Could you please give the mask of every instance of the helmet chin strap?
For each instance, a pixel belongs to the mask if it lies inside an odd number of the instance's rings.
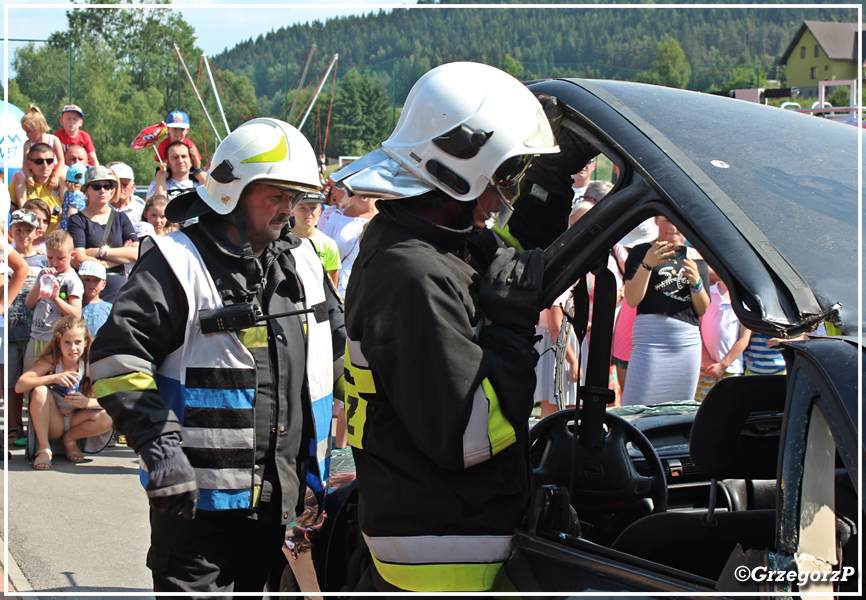
[[[258,296],[261,290],[261,284],[264,277],[263,268],[260,261],[253,251],[247,234],[246,225],[246,214],[240,203],[230,215],[232,223],[236,228],[241,241],[241,257],[247,285],[247,289],[252,296]]]

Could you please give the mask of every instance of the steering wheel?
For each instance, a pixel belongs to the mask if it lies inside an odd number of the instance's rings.
[[[660,458],[652,445],[643,433],[627,421],[611,413],[605,413],[605,425],[608,430],[601,450],[590,452],[578,444],[576,464],[573,464],[574,436],[569,422],[574,420],[575,411],[567,408],[540,420],[529,432],[534,485],[557,484],[569,484],[572,502],[576,508],[615,510],[629,507],[647,498],[652,500],[654,513],[666,513],[668,498],[667,482]],[[636,471],[627,450],[627,442],[633,443],[644,456],[650,469],[650,476],[641,476]]]

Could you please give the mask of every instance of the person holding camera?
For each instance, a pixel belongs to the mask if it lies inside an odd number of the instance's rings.
[[[709,268],[703,260],[690,257],[685,238],[673,223],[663,215],[654,218],[659,230],[658,240],[634,247],[627,258],[625,269],[624,297],[628,305],[637,309],[632,336],[632,350],[628,366],[629,385],[623,390],[622,405],[649,405],[693,399],[700,372],[702,345],[699,328],[700,317],[707,311],[710,301],[705,285],[709,285]]]
[[[99,401],[140,458],[143,482],[150,502],[151,544],[147,559],[156,592],[261,593],[276,560],[281,559],[286,524],[295,520],[307,487],[322,495],[327,474],[333,382],[341,374],[345,340],[342,306],[311,243],[288,233],[290,211],[304,195],[321,189],[313,149],[298,130],[277,119],[261,118],[246,122],[226,137],[218,147],[205,185],[174,198],[166,208],[166,218],[175,223],[198,217],[200,222],[165,236],[146,238],[136,267],[117,297],[107,323],[99,330],[91,355],[91,372]]]

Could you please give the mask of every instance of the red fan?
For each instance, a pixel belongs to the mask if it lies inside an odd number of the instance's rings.
[[[163,122],[144,128],[131,143],[131,147],[134,149],[141,149],[153,146],[167,134],[167,125]]]

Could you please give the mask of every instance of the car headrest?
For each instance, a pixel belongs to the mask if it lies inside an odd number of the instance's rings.
[[[690,454],[695,465],[704,475],[716,479],[776,479],[780,436],[779,430],[774,428],[764,431],[757,428],[744,432],[743,427],[750,414],[758,412],[783,412],[785,404],[786,383],[784,375],[759,376],[730,377],[722,379],[709,391],[695,416],[690,439]]]

